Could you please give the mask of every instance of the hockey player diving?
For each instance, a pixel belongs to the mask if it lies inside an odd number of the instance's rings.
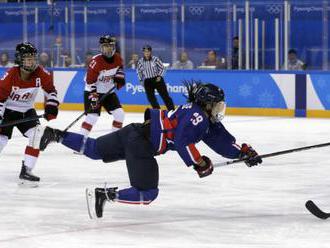
[[[54,85],[52,74],[37,63],[37,49],[30,42],[21,43],[16,46],[15,61],[16,65],[8,70],[0,80],[0,124],[19,120],[27,118],[38,117],[33,105],[40,86],[44,91],[46,99],[44,116],[48,121],[56,118],[58,113],[58,107],[59,103],[57,97],[57,92]],[[29,139],[29,142],[25,149],[24,159],[22,163],[21,171],[19,177],[22,183],[26,183],[35,187],[40,178],[32,174],[32,171],[35,166],[39,153],[39,149],[32,148],[32,142],[36,126],[40,125],[39,120],[35,120],[15,125],[23,135]],[[0,127],[0,153],[11,138],[14,126]]]
[[[223,90],[213,84],[193,81],[186,83],[188,92],[187,104],[178,107],[174,110],[170,111],[155,109],[146,109],[144,123],[132,123],[117,131],[100,137],[96,139],[88,138],[84,149],[83,154],[92,159],[101,160],[106,163],[122,160],[126,160],[131,187],[119,190],[115,187],[107,188],[96,188],[92,191],[95,195],[95,210],[97,217],[102,217],[104,205],[106,201],[136,204],[149,204],[158,197],[158,165],[155,156],[165,153],[169,150],[176,150],[186,165],[192,167],[201,178],[211,175],[213,171],[213,164],[207,156],[201,155],[195,146],[198,142],[202,141],[217,153],[227,158],[242,158],[249,167],[254,166],[262,162],[261,158],[253,148],[247,144],[237,145],[234,138],[225,128],[221,122],[225,112],[225,98]],[[76,151],[80,149],[84,137],[80,134],[62,131],[48,127],[40,127],[36,133],[35,147],[44,150],[50,142],[58,142]]]

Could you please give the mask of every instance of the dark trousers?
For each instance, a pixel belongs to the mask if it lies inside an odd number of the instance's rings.
[[[158,164],[154,157],[156,154],[152,144],[146,134],[145,129],[143,124],[133,123],[117,131],[100,137],[96,139],[96,148],[97,152],[105,163],[120,160],[126,160],[126,163],[131,186],[141,190],[157,189],[159,177]]]
[[[162,77],[158,83],[156,80],[156,76],[155,78],[151,78],[147,79],[144,80],[144,85],[146,93],[148,100],[152,106],[152,108],[159,109],[160,109],[160,106],[156,98],[155,94],[155,90],[157,90],[164,102],[168,110],[174,110],[174,105],[172,100],[168,93],[165,82],[164,81]]]

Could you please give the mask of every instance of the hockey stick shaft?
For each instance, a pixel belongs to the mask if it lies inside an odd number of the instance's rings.
[[[77,123],[86,113],[86,111],[85,111],[80,115],[72,122],[64,129],[64,132],[68,131],[71,127]],[[99,103],[102,103],[107,96],[111,94],[114,89],[115,89],[116,85],[114,85],[111,89],[100,98]]]
[[[37,115],[37,116],[26,118],[18,120],[5,123],[1,124],[0,123],[0,128],[9,127],[9,126],[13,126],[24,123],[37,120],[44,117],[44,115]]]
[[[84,112],[80,115],[72,122],[64,129],[64,132],[68,131],[71,127],[77,123],[85,114],[85,112]]]
[[[326,143],[318,144],[316,145],[308,146],[297,148],[285,150],[271,153],[260,155],[261,158],[265,158],[277,156],[290,153],[302,151],[311,149],[323,147],[330,146],[330,142]],[[221,163],[218,163],[214,164],[214,167],[219,167],[237,163],[244,162],[244,159],[238,159],[234,160]]]

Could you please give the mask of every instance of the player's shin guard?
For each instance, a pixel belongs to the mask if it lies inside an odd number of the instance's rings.
[[[87,114],[85,119],[81,126],[80,133],[80,134],[84,136],[84,137],[82,141],[80,149],[74,153],[78,154],[83,154],[83,150],[84,151],[87,139],[93,127],[96,123],[99,117],[99,115],[94,113],[91,113]]]
[[[70,132],[66,132],[61,142],[62,144],[71,149],[78,152],[80,151],[83,143],[84,143],[83,148],[82,154],[83,154],[90,158],[95,160],[99,159],[103,159],[102,158],[98,151],[97,152],[96,140],[91,138],[87,138],[86,142],[84,137],[83,135],[75,133]]]
[[[91,114],[87,114],[85,119],[81,126],[80,133],[81,134],[87,137],[92,129],[93,127],[96,123],[99,117],[98,114],[93,114],[93,113]]]
[[[39,154],[39,149],[36,149],[30,146],[26,146],[24,158],[24,165],[30,169],[31,170],[33,169],[37,161]]]
[[[115,201],[123,203],[134,204],[142,204],[146,205],[150,203],[157,198],[158,194],[158,189],[142,190],[138,190],[137,188],[133,187],[117,191],[117,186],[112,188],[94,188],[95,206],[95,212],[97,217],[100,218],[103,216],[104,207],[106,201]],[[91,209],[92,195],[92,191],[86,188],[86,193],[88,210],[90,218],[93,218]]]
[[[129,188],[118,191],[118,196],[116,200],[117,202],[129,204],[140,204],[147,205],[157,198],[159,191],[158,189],[140,190],[134,187]]]
[[[112,131],[116,131],[122,128],[124,120],[125,114],[123,109],[122,108],[118,108],[110,112],[113,115],[114,119],[112,125]]]
[[[99,152],[97,148],[96,141],[95,139],[89,138],[86,141],[84,148],[83,154],[88,157],[95,160],[102,159],[102,157]]]

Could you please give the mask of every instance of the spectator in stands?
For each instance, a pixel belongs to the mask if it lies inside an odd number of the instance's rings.
[[[51,66],[51,62],[49,56],[46,52],[42,52],[41,54],[40,52],[39,59],[39,64],[43,66],[44,67],[49,67]]]
[[[65,57],[64,62],[65,67],[71,67],[72,65],[72,59],[70,55],[69,55]]]
[[[137,68],[137,64],[139,59],[138,54],[134,53],[131,55],[131,60],[128,62],[127,67],[128,68],[132,69],[136,69]]]
[[[76,67],[76,68],[80,66],[76,64],[73,64],[72,62],[72,58],[69,52],[65,51],[60,55],[61,59],[61,63],[60,67],[69,67],[73,68],[71,67]],[[81,62],[80,67],[83,67],[84,65],[84,63],[82,63]]]
[[[87,51],[89,52],[86,52],[85,57],[85,62],[84,66],[87,67],[92,59],[94,55],[93,54],[91,51]]]
[[[214,69],[226,69],[226,62],[225,58],[222,57],[220,60],[217,58],[217,54],[215,50],[210,50],[208,53],[207,59],[202,63],[202,66],[207,66],[214,67]]]
[[[173,64],[172,69],[193,69],[194,66],[192,61],[190,60],[189,59],[188,54],[186,52],[182,52],[180,55],[180,59]]]
[[[74,66],[72,64],[72,59],[69,53],[63,53],[63,55],[61,55],[63,63],[63,67],[70,67]]]
[[[14,64],[13,63],[9,61],[9,54],[7,52],[3,52],[1,53],[0,62],[0,67],[12,67]]]
[[[297,55],[297,51],[294,49],[290,49],[288,53],[288,70],[305,70],[306,68],[306,64],[302,61],[298,59]],[[284,69],[284,65],[283,64],[282,69]]]

